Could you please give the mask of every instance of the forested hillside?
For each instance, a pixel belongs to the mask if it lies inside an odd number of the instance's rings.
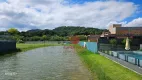
[[[101,34],[103,30],[102,30],[95,28],[89,28],[81,27],[67,26],[64,26],[60,27],[53,29],[54,32],[59,33],[61,34],[57,34],[61,36],[75,35],[83,35],[96,34]]]
[[[69,40],[69,37],[74,35],[78,35],[80,38],[80,39],[84,40],[86,39],[86,35],[95,34],[100,34],[104,31],[103,29],[91,28],[92,27],[88,28],[83,27],[71,26],[60,26],[62,27],[58,27],[52,30],[46,29],[44,30],[36,29],[25,31],[20,32],[16,29],[12,28],[6,31],[2,31],[1,30],[0,35],[10,35],[16,40],[19,42],[20,41],[38,41],[49,40],[53,41],[54,40],[56,41]]]

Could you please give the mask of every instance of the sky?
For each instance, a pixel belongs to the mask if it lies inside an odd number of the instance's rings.
[[[16,28],[20,31],[25,31],[31,29],[53,29],[60,26],[77,26],[92,27],[102,29],[107,29],[109,25],[114,24],[121,24],[125,27],[142,27],[142,1],[140,0],[0,0],[0,31],[7,30],[10,28]]]

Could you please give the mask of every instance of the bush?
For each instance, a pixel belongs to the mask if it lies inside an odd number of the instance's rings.
[[[59,36],[55,35],[57,36],[51,36],[50,40],[53,41],[63,41],[68,40],[67,37],[63,37]]]
[[[16,43],[26,43],[22,40],[20,40]]]
[[[117,44],[117,40],[116,39],[112,39],[108,42],[110,42],[110,44],[115,45]]]
[[[79,35],[79,37],[80,41],[87,40],[87,37],[84,35]]]

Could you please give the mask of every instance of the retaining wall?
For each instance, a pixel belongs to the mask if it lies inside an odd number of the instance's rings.
[[[6,52],[12,50],[16,50],[16,41],[0,41],[0,52]]]

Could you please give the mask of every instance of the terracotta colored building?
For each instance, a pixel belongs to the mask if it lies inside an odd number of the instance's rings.
[[[100,37],[100,35],[88,35],[88,42],[98,42],[98,40]]]
[[[121,24],[114,24],[110,26],[109,29],[110,34],[115,34],[117,36],[142,36],[142,27],[121,27]]]
[[[92,41],[99,42],[97,41],[101,38],[110,39],[114,38],[117,39],[123,39],[127,37],[132,38],[138,39],[139,41],[142,40],[142,27],[122,27],[122,25],[120,24],[114,24],[110,26],[108,30],[110,31],[105,31],[100,35],[89,35],[88,37],[88,41]]]
[[[116,34],[117,30],[116,28],[119,28],[123,25],[119,24],[114,24],[109,27],[109,32],[112,34]]]

